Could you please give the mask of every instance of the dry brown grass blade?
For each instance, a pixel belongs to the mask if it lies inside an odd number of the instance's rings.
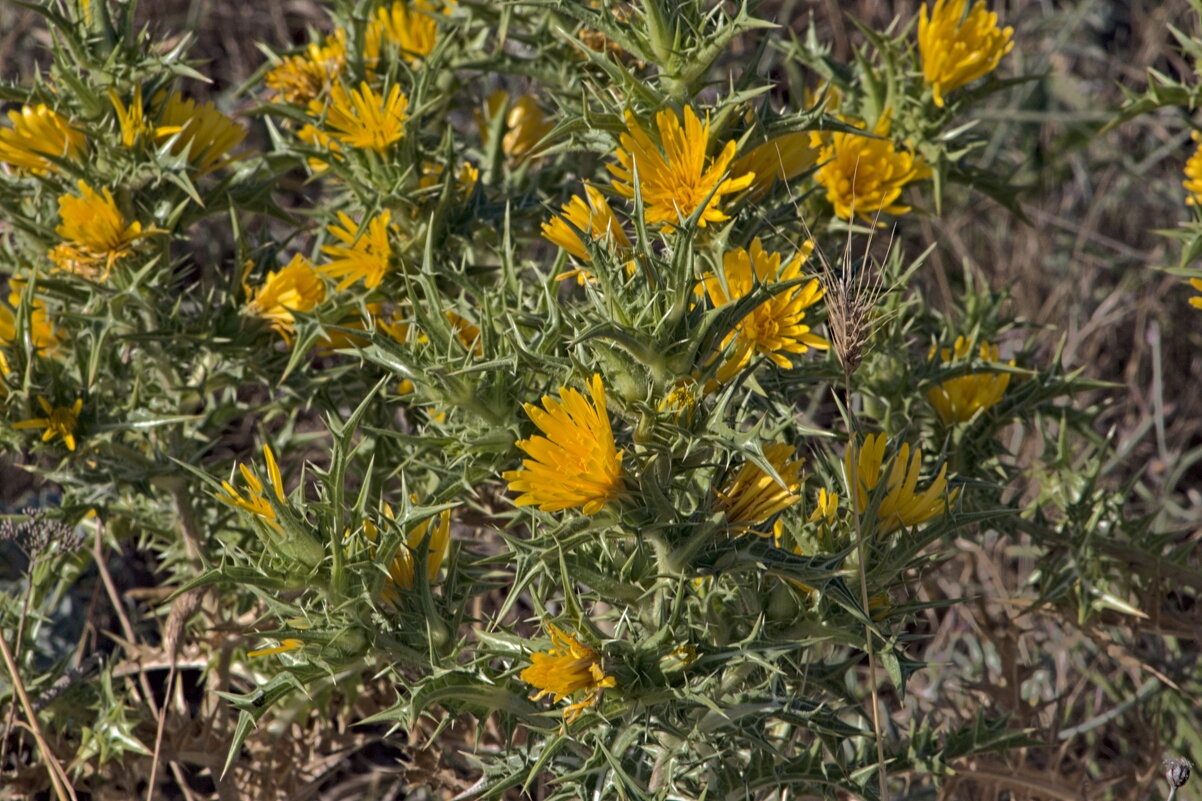
[[[25,712],[28,727],[37,744],[57,798],[61,801],[78,801],[70,780],[44,736],[7,642],[0,634],[0,654],[3,658],[15,691]]]

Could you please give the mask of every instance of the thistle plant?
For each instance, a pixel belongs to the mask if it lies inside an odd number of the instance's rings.
[[[58,0],[39,10],[54,42],[51,67],[30,85],[4,87],[17,106],[0,135],[0,188],[10,303],[0,307],[0,439],[62,493],[54,514],[96,544],[57,576],[28,573],[26,600],[0,603],[0,636],[15,654],[0,703],[66,675],[72,651],[46,645],[60,603],[115,554],[142,553],[162,585],[162,641],[124,630],[111,663],[151,648],[196,702],[184,710],[108,663],[80,685],[75,708],[58,701],[5,735],[14,756],[39,750],[44,784],[60,796],[127,759],[150,767],[150,792],[230,793],[299,798],[302,778],[277,783],[254,755],[288,722],[332,737],[335,717],[398,749],[412,767],[403,782],[469,798],[895,797],[932,788],[976,757],[1034,743],[1023,727],[1001,718],[906,728],[909,682],[930,667],[916,625],[958,601],[932,600],[922,579],[957,556],[957,538],[1007,537],[1041,551],[1056,588],[1043,598],[1092,619],[1140,589],[1082,539],[1087,524],[1130,542],[1139,526],[1072,462],[1095,437],[1096,410],[1074,407],[1078,394],[1102,387],[1066,370],[1041,336],[1004,312],[1001,291],[972,284],[944,311],[924,302],[929,248],[919,221],[977,190],[1012,206],[1015,186],[972,165],[990,122],[981,105],[1009,87],[994,76],[1023,41],[981,4],[940,1],[865,37],[842,64],[817,35],[786,39],[755,4],[328,1],[321,30],[266,59],[236,94],[190,97],[207,66],[160,42],[117,0]],[[1007,431],[1035,426],[1045,495],[1030,502],[1031,467],[1008,451]],[[806,86],[771,97],[767,73],[778,68],[804,74]]]

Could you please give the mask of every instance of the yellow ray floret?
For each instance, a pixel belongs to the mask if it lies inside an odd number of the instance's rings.
[[[929,14],[926,2],[921,6],[918,27],[918,37],[924,80],[931,87],[936,105],[943,107],[945,94],[994,70],[1003,56],[1013,48],[1013,27],[999,28],[997,14],[988,11],[984,0],[978,0],[965,17],[966,0],[937,0]]]
[[[549,512],[578,507],[587,515],[594,514],[621,492],[623,485],[622,453],[616,450],[606,407],[604,388],[598,374],[588,383],[592,399],[591,405],[577,389],[561,388],[559,401],[547,395],[542,398],[543,409],[531,404],[525,404],[525,410],[535,424],[546,436],[536,436],[517,442],[517,446],[533,457],[523,460],[523,469],[505,472],[503,476],[509,483],[510,490],[524,493],[514,501],[519,506],[532,505]]]
[[[690,217],[704,204],[697,221],[701,227],[729,219],[719,208],[722,196],[747,189],[756,177],[753,172],[727,174],[737,148],[733,141],[728,141],[713,160],[706,157],[710,141],[709,119],[703,124],[691,107],[685,107],[682,122],[673,111],[664,110],[655,115],[662,149],[655,144],[629,111],[626,115],[628,132],[620,135],[621,147],[616,151],[617,165],[607,165],[616,191],[627,198],[635,197],[636,179],[645,209],[646,222],[673,226]]]
[[[574,721],[585,709],[596,704],[603,689],[615,687],[615,677],[606,675],[602,667],[601,654],[552,624],[548,624],[553,647],[545,653],[537,652],[531,654],[531,665],[521,672],[521,679],[539,690],[530,698],[535,701],[550,693],[556,703],[575,692],[585,691],[584,699],[563,709],[567,723]]]
[[[543,237],[580,259],[587,261],[592,260],[578,231],[583,231],[594,241],[609,249],[621,252],[630,250],[632,245],[626,233],[616,218],[604,195],[595,187],[585,184],[586,199],[575,195],[562,208],[562,216],[553,216],[550,221],[543,223],[541,228]]]
[[[239,463],[237,467],[243,478],[245,489],[244,493],[239,491],[228,481],[222,481],[223,491],[214,496],[220,501],[250,513],[280,532],[284,531],[277,521],[275,511],[265,495],[263,484],[253,470],[246,465]],[[264,443],[263,450],[270,485],[280,505],[287,505],[281,473],[271,448]]]

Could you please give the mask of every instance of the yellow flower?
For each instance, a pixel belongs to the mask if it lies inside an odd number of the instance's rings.
[[[378,62],[382,47],[385,43],[395,45],[408,63],[414,64],[432,52],[437,40],[438,29],[434,16],[429,12],[435,9],[434,4],[425,0],[417,0],[411,9],[407,3],[397,0],[389,6],[379,8],[368,25],[365,33],[364,60],[369,67],[374,67]]]
[[[51,352],[61,341],[48,317],[43,303],[35,298],[28,320],[28,334],[31,345],[36,351]],[[17,316],[15,310],[21,305],[23,281],[10,277],[10,288],[9,305],[0,305],[0,347],[10,347],[15,344],[18,336]]]
[[[280,646],[266,648],[248,652],[247,657],[249,658],[282,653],[298,649],[303,645],[303,641],[298,639],[290,638],[280,640]]]
[[[456,337],[466,350],[474,356],[480,358],[483,354],[483,346],[480,329],[468,319],[451,310],[445,310],[445,316],[451,325]]]
[[[884,434],[868,435],[861,448],[850,443],[845,453],[845,469],[849,487],[853,486],[856,512],[862,514],[869,506],[870,497],[882,482],[880,502],[877,508],[878,531],[883,534],[891,532],[900,526],[913,527],[945,512],[947,502],[955,498],[956,492],[947,493],[946,464],[942,466],[937,476],[923,492],[916,491],[922,461],[920,449],[914,447],[912,455],[909,443],[902,444],[896,456],[892,460],[885,461],[885,452],[888,441]]]
[[[287,102],[303,105],[316,98],[335,81],[346,65],[347,55],[345,29],[338,28],[322,43],[310,43],[303,54],[285,57],[265,75],[264,83],[276,91],[278,97]]]
[[[344,244],[322,246],[322,252],[332,257],[332,261],[319,267],[319,271],[333,278],[342,277],[335,290],[342,291],[362,278],[367,289],[375,289],[392,265],[393,250],[389,240],[390,211],[385,210],[362,226],[343,212],[337,213],[342,226],[332,225],[327,230]]]
[[[592,259],[576,229],[585,232],[594,240],[613,250],[626,251],[633,248],[629,238],[617,220],[604,195],[595,187],[585,184],[587,200],[575,195],[562,208],[563,216],[555,216],[549,221],[542,224],[542,233],[545,238],[581,260],[588,261]]]
[[[169,97],[159,113],[160,124],[155,133],[157,144],[172,141],[171,150],[172,155],[185,154],[188,161],[203,175],[230,164],[242,157],[226,157],[229,152],[245,138],[247,130],[220,112],[212,103],[197,105],[194,100],[186,99],[178,92]]]
[[[404,136],[404,126],[408,101],[398,85],[393,85],[385,95],[377,95],[366,82],[362,82],[359,90],[347,90],[339,84],[332,86],[329,106],[326,112],[326,123],[333,137],[348,146],[372,150],[383,156],[390,146]]]
[[[0,129],[0,162],[9,164],[16,168],[38,173],[55,170],[55,166],[46,156],[77,160],[87,151],[87,140],[84,133],[74,128],[71,122],[43,104],[38,104],[7,112],[13,127]]]
[[[560,400],[544,395],[541,409],[529,403],[523,407],[535,425],[546,434],[517,442],[517,446],[534,458],[523,460],[523,469],[505,472],[503,476],[509,483],[509,490],[524,492],[514,501],[517,506],[537,505],[541,510],[551,512],[581,506],[585,515],[593,515],[620,493],[623,487],[622,453],[616,450],[607,411],[604,389],[599,375],[594,375],[588,386],[594,403],[589,404],[578,390],[560,387]]]
[[[695,384],[689,381],[683,381],[675,386],[659,405],[658,410],[662,412],[672,412],[675,424],[688,426],[692,424],[696,409],[697,401]]]
[[[970,374],[948,380],[928,391],[928,397],[945,424],[969,421],[978,411],[987,409],[999,402],[1010,381],[1010,374],[987,372]],[[958,337],[952,349],[941,349],[941,360],[946,363],[956,360],[962,360],[969,356],[971,343],[963,337]],[[979,352],[981,360],[988,362],[999,362],[998,348],[982,342]],[[934,348],[930,356],[934,357]]]
[[[873,138],[845,132],[823,133],[811,132],[812,142],[820,148],[818,161],[824,165],[815,173],[815,180],[827,190],[827,198],[840,218],[849,219],[855,214],[870,222],[878,212],[901,214],[908,212],[910,207],[895,203],[906,183],[928,177],[932,172],[919,155],[906,151],[899,151],[889,138]],[[886,113],[872,130],[877,137],[888,137],[891,123]],[[863,122],[854,122],[859,127],[864,127]]]
[[[132,253],[132,245],[139,239],[159,231],[153,228],[144,231],[138,221],[127,223],[108,188],[102,188],[103,195],[99,194],[84,181],[79,180],[80,197],[64,193],[58,200],[62,222],[55,230],[65,241],[51,250],[47,256],[62,270],[92,280],[105,281],[117,261]]]
[[[229,481],[222,481],[223,492],[215,496],[219,501],[251,513],[278,531],[284,531],[277,521],[275,510],[265,496],[262,483],[252,469],[239,463],[237,467],[243,478],[246,487],[244,495],[234,488]],[[282,506],[287,504],[282,477],[273,453],[269,446],[265,444],[263,450],[270,485],[278,501]]]
[[[708,115],[704,126],[691,107],[685,107],[683,122],[670,110],[661,111],[655,116],[663,152],[655,145],[630,112],[626,113],[628,132],[620,136],[621,148],[615,153],[619,164],[606,166],[614,179],[613,186],[618,193],[629,198],[635,197],[634,174],[637,167],[639,186],[648,223],[662,223],[673,226],[688,218],[704,203],[698,222],[701,227],[728,219],[718,208],[722,196],[745,189],[755,180],[754,173],[726,175],[735,153],[736,144],[729,140],[716,158],[708,160],[706,154],[711,135]]]
[[[141,137],[154,135],[154,126],[145,118],[144,113],[142,88],[139,84],[135,89],[133,97],[128,107],[123,104],[115,88],[110,88],[109,97],[117,116],[124,146],[132,148]]]
[[[1013,48],[1013,28],[998,28],[998,14],[987,11],[985,0],[977,0],[965,18],[964,12],[967,0],[937,0],[929,15],[926,2],[921,6],[918,27],[918,43],[922,61],[924,81],[932,87],[934,102],[940,107],[944,106],[944,94],[981,77],[996,68],[1001,58]]]
[[[1202,278],[1192,278],[1189,282],[1193,289],[1202,292]],[[1198,309],[1202,309],[1202,296],[1192,297],[1189,300],[1190,305]],[[4,338],[0,335],[0,342]]]
[[[587,708],[597,703],[602,689],[615,687],[615,678],[604,673],[600,654],[552,624],[548,624],[553,647],[545,653],[537,652],[531,654],[531,665],[519,674],[522,680],[538,689],[537,693],[531,696],[531,700],[538,700],[545,695],[551,694],[555,703],[580,690],[586,691],[583,700],[564,708],[564,718],[570,724]]]
[[[717,371],[716,380],[721,384],[731,379],[756,353],[764,355],[777,365],[786,369],[793,366],[787,354],[806,353],[810,348],[825,349],[831,347],[826,340],[810,332],[810,328],[803,324],[806,309],[818,301],[824,293],[817,278],[803,285],[793,286],[770,297],[744,317],[722,343],[723,347],[735,340],[735,351]],[[715,308],[735,302],[753,291],[758,284],[790,281],[800,276],[802,266],[814,245],[808,240],[797,255],[782,268],[782,254],[765,252],[758,237],[752,241],[750,251],[739,248],[727,252],[723,259],[723,278],[708,272],[701,283]]]
[[[302,143],[327,150],[332,158],[338,161],[342,161],[341,147],[337,141],[329,134],[321,130],[312,124],[306,124],[297,131],[297,137]],[[326,160],[310,155],[307,159],[308,166],[316,173],[324,172],[330,166]]]
[[[74,433],[83,402],[82,399],[76,399],[71,407],[53,407],[45,397],[38,395],[38,401],[47,417],[35,418],[12,424],[14,429],[37,428],[45,429],[41,441],[46,442],[57,436],[61,438],[70,451],[74,451],[76,443]]]
[[[769,535],[754,528],[800,500],[799,490],[804,459],[793,460],[794,446],[781,443],[773,443],[763,449],[765,458],[784,482],[783,485],[753,462],[746,462],[726,483],[722,489],[716,491],[715,512],[724,512],[732,533],[752,532],[764,537]]]
[[[247,308],[249,313],[268,321],[277,332],[289,340],[294,331],[295,312],[309,312],[324,300],[326,293],[325,286],[309,261],[300,254],[296,254],[284,268],[277,272],[269,272],[264,282],[256,291]]]
[[[515,161],[531,154],[535,146],[554,128],[554,124],[547,119],[545,114],[531,95],[522,95],[510,106],[509,92],[498,90],[490,95],[486,104],[488,119],[478,119],[483,144],[487,147],[489,135],[490,120],[506,108],[504,131],[506,131],[502,138],[502,150]]]
[[[422,162],[422,173],[418,183],[419,188],[426,189],[438,186],[441,182],[444,169],[443,164],[427,160]],[[479,169],[466,160],[460,167],[456,180],[457,187],[469,196],[479,181]]]
[[[408,531],[405,540],[400,546],[388,570],[389,580],[380,596],[387,602],[396,602],[400,596],[396,588],[411,590],[414,586],[415,569],[424,564],[428,583],[433,584],[436,580],[442,564],[449,551],[450,543],[450,509],[444,511],[421,522]],[[378,528],[371,520],[364,520],[364,530],[367,537],[373,544],[378,538]],[[395,520],[391,505],[384,504],[383,513],[390,520]],[[421,545],[426,539],[428,531],[429,537],[424,561],[421,555]],[[436,521],[436,526],[431,533],[430,526]],[[410,496],[413,503],[417,502],[416,496]]]
[[[809,522],[821,523],[825,525],[835,522],[839,501],[838,495],[824,488],[820,488],[814,509],[809,517]]]
[[[1202,202],[1202,141],[1187,162],[1184,171],[1187,180],[1182,183],[1189,194],[1185,202],[1189,205],[1196,205]],[[1190,135],[1195,141],[1199,140],[1202,136],[1197,130]]]
[[[731,164],[731,175],[753,174],[754,178],[749,187],[748,199],[754,201],[764,196],[776,181],[786,182],[794,178],[818,162],[818,148],[812,143],[809,132],[797,132],[779,136],[760,145]]]

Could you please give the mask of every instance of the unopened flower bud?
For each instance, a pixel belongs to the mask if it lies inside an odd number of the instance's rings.
[[[1165,777],[1173,788],[1179,788],[1185,785],[1190,778],[1192,765],[1190,761],[1184,758],[1176,759],[1169,758],[1163,761],[1166,770]]]

